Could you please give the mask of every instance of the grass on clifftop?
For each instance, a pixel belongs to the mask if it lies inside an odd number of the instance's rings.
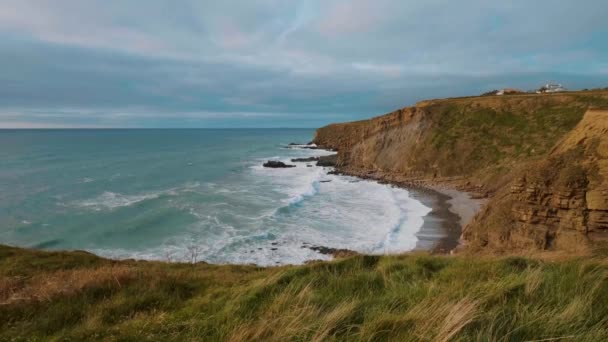
[[[450,100],[443,100],[426,108],[432,116],[435,123],[430,140],[425,143],[421,143],[416,155],[428,155],[427,159],[422,159],[416,167],[420,169],[436,164],[443,176],[471,175],[478,171],[495,172],[486,168],[509,165],[514,161],[519,161],[546,155],[559,139],[576,126],[589,107],[608,106],[608,92],[594,94],[582,92],[564,95],[566,100],[558,96],[523,95],[488,98],[477,98]]]
[[[536,155],[544,155],[555,143],[557,139],[576,126],[585,112],[585,108],[561,106],[537,110],[532,113],[515,113],[509,109],[500,111],[489,108],[466,108],[452,106],[447,108],[436,134],[433,138],[431,146],[448,156],[459,155],[458,147],[467,152],[467,164],[458,164],[458,168],[451,171],[448,167],[448,172],[466,173],[471,172],[480,166],[488,166],[500,162],[506,158],[516,159],[530,157]],[[469,146],[470,142],[474,142],[474,146]]]
[[[608,264],[605,258],[573,259],[553,262],[515,257],[505,258],[481,258],[417,255],[387,256],[358,256],[336,261],[297,266],[262,268],[251,266],[219,266],[107,260],[82,252],[69,253],[33,251],[0,246],[0,340],[23,339],[56,339],[89,340],[93,339],[152,340],[306,341],[310,340],[421,341],[475,340],[517,341],[563,338],[574,341],[607,341],[608,336]]]

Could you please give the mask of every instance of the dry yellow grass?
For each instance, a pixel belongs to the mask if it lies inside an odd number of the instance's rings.
[[[62,270],[50,273],[36,274],[29,278],[21,276],[0,278],[0,305],[6,305],[18,301],[50,301],[54,297],[60,295],[72,295],[88,287],[100,287],[112,283],[120,287],[128,281],[134,278],[133,269],[127,266],[120,265],[118,266],[104,266],[92,269]]]
[[[0,308],[0,340],[47,339],[64,340],[122,340],[291,341],[465,341],[473,340],[508,341],[555,339],[571,336],[576,340],[605,342],[608,336],[608,264],[603,256],[554,260],[514,257],[453,257],[419,254],[396,256],[357,256],[337,261],[273,268],[158,263],[154,262],[116,262],[77,253],[50,253],[13,249],[0,246],[0,286],[3,304]]]

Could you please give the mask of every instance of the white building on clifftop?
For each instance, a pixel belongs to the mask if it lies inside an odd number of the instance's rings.
[[[566,91],[568,89],[564,88],[561,84],[553,84],[549,83],[537,90],[537,93],[553,93]]]

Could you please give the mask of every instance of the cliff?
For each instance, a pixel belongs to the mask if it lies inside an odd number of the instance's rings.
[[[316,144],[338,150],[338,170],[346,173],[366,177],[378,178],[399,183],[412,182],[427,184],[444,184],[490,197],[489,203],[472,223],[464,229],[463,237],[469,246],[503,249],[576,249],[586,245],[589,241],[602,240],[606,227],[604,170],[603,133],[608,121],[603,110],[586,111],[590,108],[608,107],[608,92],[578,92],[548,95],[523,95],[463,98],[425,101],[410,107],[368,120],[330,125],[317,130],[314,140]]]
[[[522,170],[517,172],[514,180],[499,191],[480,214],[464,231],[464,238],[474,247],[491,247],[495,249],[556,249],[572,251],[579,251],[590,247],[592,242],[606,241],[608,237],[608,110],[590,109],[584,116],[578,125],[561,140],[543,160],[523,164]]]

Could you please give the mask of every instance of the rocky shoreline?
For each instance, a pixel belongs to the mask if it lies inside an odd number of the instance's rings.
[[[337,154],[332,155],[322,156],[316,156],[304,158],[297,158],[291,159],[291,163],[309,163],[316,162],[315,166],[328,167],[335,167],[337,162]],[[263,163],[263,167],[270,168],[291,168],[296,167],[296,165],[290,164],[286,164],[280,161],[272,160],[268,160],[267,162]],[[311,164],[307,164],[307,167],[313,166]]]
[[[461,243],[462,228],[472,220],[475,214],[481,210],[487,196],[482,190],[468,184],[450,185],[446,186],[446,182],[436,182],[432,183],[427,180],[403,179],[377,171],[353,170],[337,167],[338,153],[330,156],[317,156],[305,158],[293,158],[291,163],[316,162],[316,166],[329,167],[336,167],[328,174],[344,175],[377,182],[402,188],[408,191],[411,197],[419,201],[424,205],[431,208],[431,212],[423,217],[424,222],[417,235],[418,241],[414,250],[422,250],[441,254],[453,252]],[[358,254],[354,251],[323,246],[302,246],[320,253],[337,257],[343,257]],[[301,144],[291,143],[289,148],[327,149],[322,146],[307,144]]]

